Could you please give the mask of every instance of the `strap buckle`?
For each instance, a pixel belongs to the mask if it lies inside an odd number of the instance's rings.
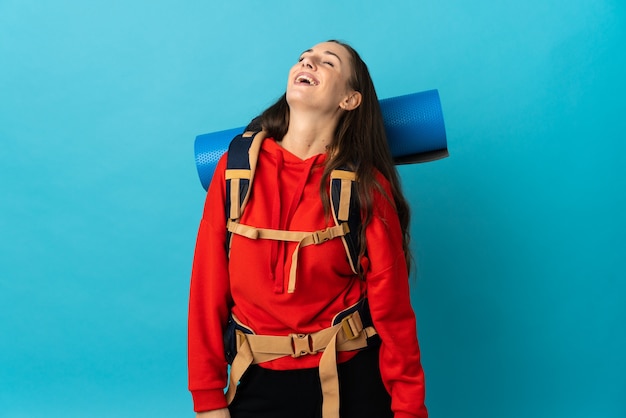
[[[292,345],[293,353],[291,356],[294,358],[309,354],[314,354],[317,352],[313,350],[313,343],[311,334],[290,334],[292,341]]]
[[[333,238],[330,228],[326,228],[326,229],[318,231],[315,231],[312,235],[314,244],[320,244],[325,242]]]

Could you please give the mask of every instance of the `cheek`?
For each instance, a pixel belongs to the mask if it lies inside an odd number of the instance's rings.
[[[334,92],[336,97],[338,98],[342,98],[346,96],[351,89],[349,87],[348,83],[344,80],[337,80],[334,86]]]

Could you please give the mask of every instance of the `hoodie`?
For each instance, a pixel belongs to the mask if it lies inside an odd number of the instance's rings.
[[[415,316],[411,306],[400,224],[393,203],[380,193],[374,192],[373,218],[366,230],[367,258],[360,262],[366,268],[365,281],[352,272],[341,239],[335,239],[299,249],[295,292],[287,293],[291,257],[298,243],[269,240],[253,240],[233,234],[229,259],[226,248],[225,182],[226,157],[221,157],[207,195],[197,239],[192,271],[189,312],[189,384],[196,412],[227,407],[223,390],[227,381],[227,364],[224,356],[223,329],[231,312],[243,323],[260,335],[287,335],[291,333],[312,333],[328,327],[336,314],[367,296],[374,325],[382,341],[380,352],[380,368],[384,384],[392,398],[392,408],[396,417],[427,417],[424,405],[424,378],[417,339]],[[325,215],[320,195],[320,185],[326,154],[321,154],[303,160],[285,150],[272,139],[266,139],[261,147],[251,194],[240,223],[261,228],[301,231],[317,231],[335,225],[331,215]],[[259,365],[273,370],[283,370],[318,367],[320,354],[297,357],[284,357]],[[389,182],[379,173],[376,178],[391,197]],[[348,361],[355,352],[338,352],[338,362]]]

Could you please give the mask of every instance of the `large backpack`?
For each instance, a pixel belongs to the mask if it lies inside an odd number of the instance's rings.
[[[238,382],[250,365],[286,356],[296,357],[322,352],[319,368],[321,388],[324,397],[322,407],[324,417],[339,417],[339,387],[335,352],[359,350],[380,342],[372,323],[367,298],[363,298],[334,317],[330,327],[311,334],[291,334],[287,336],[275,336],[255,335],[253,330],[242,324],[231,314],[224,336],[226,358],[231,364],[229,383],[226,395],[229,405],[234,398]],[[354,171],[344,168],[332,171],[330,178],[330,202],[335,225],[319,231],[288,231],[259,228],[239,223],[251,194],[256,166],[261,146],[267,135],[264,131],[248,131],[235,137],[230,143],[227,157],[225,210],[227,219],[227,249],[229,253],[233,233],[253,239],[268,239],[299,242],[293,255],[288,288],[288,293],[294,293],[298,251],[300,247],[313,244],[319,244],[335,238],[341,238],[352,271],[362,277],[358,256],[360,251],[359,232],[361,216],[356,189],[356,176]]]
[[[356,176],[354,171],[344,167],[331,171],[329,193],[332,214],[336,225],[319,231],[287,231],[267,229],[241,224],[240,220],[251,193],[257,161],[262,142],[268,135],[263,131],[247,131],[233,138],[228,149],[226,173],[226,194],[225,207],[228,233],[227,240],[227,249],[229,253],[233,233],[245,236],[252,239],[269,239],[298,242],[299,244],[293,257],[288,292],[294,293],[298,251],[303,246],[322,243],[330,239],[340,238],[344,246],[349,264],[354,273],[361,276],[362,272],[358,257],[360,249],[359,231],[361,223],[361,214],[356,189]]]

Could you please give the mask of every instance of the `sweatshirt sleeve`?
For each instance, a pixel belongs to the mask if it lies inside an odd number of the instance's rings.
[[[188,318],[188,366],[189,388],[192,394],[195,412],[225,408],[227,404],[224,394],[227,378],[227,363],[225,359],[223,343],[223,330],[229,314],[231,302],[229,284],[227,255],[225,247],[226,233],[226,223],[224,206],[225,186],[224,174],[225,166],[225,156],[218,163],[207,194],[203,215],[199,227],[192,268]]]
[[[392,408],[395,418],[426,418],[428,414],[424,403],[425,395],[424,373],[420,361],[420,353],[417,336],[415,315],[411,305],[408,276],[402,244],[402,234],[395,206],[380,193],[375,192],[373,218],[366,231],[366,237],[368,249],[369,267],[367,278],[368,298],[374,325],[382,341],[380,352],[380,368],[383,381],[392,399]],[[388,182],[378,177],[386,192],[387,196],[391,196]]]

